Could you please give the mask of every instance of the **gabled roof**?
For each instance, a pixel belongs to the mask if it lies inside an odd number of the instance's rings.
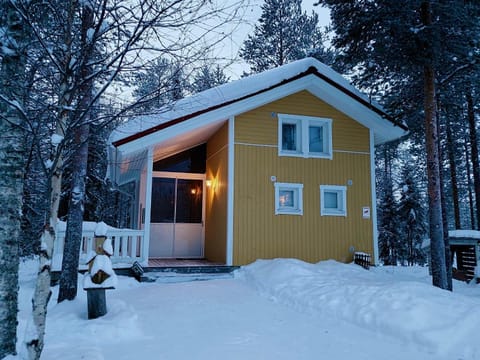
[[[213,88],[180,100],[170,106],[162,108],[155,114],[136,117],[116,128],[110,136],[110,143],[115,147],[126,152],[137,151],[155,143],[156,135],[163,130],[179,126],[178,131],[191,131],[195,128],[207,126],[213,127],[218,122],[299,91],[306,90],[374,131],[376,144],[393,140],[406,134],[408,129],[404,124],[396,122],[383,110],[381,106],[375,103],[349,83],[346,79],[329,67],[313,58],[306,58],[301,60]]]

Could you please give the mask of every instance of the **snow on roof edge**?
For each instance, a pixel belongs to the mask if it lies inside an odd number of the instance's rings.
[[[465,238],[480,239],[480,231],[476,230],[450,230],[448,233],[449,237],[454,238]]]
[[[112,144],[124,140],[128,143],[128,138],[174,120],[230,102],[237,100],[270,88],[308,72],[311,68],[315,69],[318,73],[365,102],[370,107],[386,115],[386,113],[380,105],[374,102],[352,85],[340,74],[328,66],[313,58],[305,58],[297,61],[224,84],[218,86],[179,100],[172,105],[161,108],[157,113],[135,117],[113,130],[109,138],[109,143]],[[396,125],[391,119],[385,119]]]

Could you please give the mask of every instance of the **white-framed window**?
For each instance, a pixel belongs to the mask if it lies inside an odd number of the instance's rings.
[[[282,114],[278,114],[278,147],[280,156],[289,156],[325,158],[332,159],[332,119],[305,116]]]
[[[303,184],[293,183],[281,183],[277,182],[274,184],[275,190],[275,214],[303,215]]]
[[[346,202],[347,198],[347,190],[346,186],[320,185],[320,196],[321,212],[320,210],[322,216],[346,216],[347,214]]]

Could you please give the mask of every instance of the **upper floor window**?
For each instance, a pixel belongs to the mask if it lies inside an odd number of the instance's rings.
[[[332,120],[330,119],[306,116],[278,114],[279,123],[278,130],[278,147],[280,156],[289,156],[327,158],[332,159]]]

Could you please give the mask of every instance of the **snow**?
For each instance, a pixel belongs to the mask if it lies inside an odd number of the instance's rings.
[[[44,164],[46,169],[51,169],[53,165],[53,161],[49,159],[47,159]]]
[[[109,257],[106,255],[97,255],[94,260],[90,272],[91,274],[95,274],[99,272],[100,270],[104,272],[109,275],[113,275],[115,274],[112,267],[112,264]]]
[[[116,288],[118,285],[118,279],[117,275],[111,276],[106,279],[100,284],[94,283],[91,278],[91,274],[87,272],[87,273],[84,274],[83,279],[83,289],[107,289]]]
[[[480,285],[469,285],[455,281],[453,294],[433,287],[426,267],[379,267],[366,270],[356,265],[327,261],[313,264],[291,259],[260,260],[237,271],[233,277],[216,280],[172,283],[139,283],[131,278],[119,277],[117,289],[107,291],[108,314],[95,320],[87,320],[86,292],[80,289],[77,299],[57,304],[51,300],[48,310],[46,342],[42,358],[51,360],[96,359],[265,359],[325,359],[348,360],[352,359],[471,360],[480,359],[480,344],[477,339],[480,328]],[[20,277],[19,349],[25,334],[25,325],[34,288],[36,261],[28,261],[21,264]],[[55,286],[52,300],[57,298],[58,290]]]
[[[108,225],[107,224],[103,222],[98,222],[95,228],[95,235],[98,236],[106,236],[107,234],[108,229]]]
[[[476,230],[450,230],[449,233],[449,237],[454,238],[465,238],[480,239],[480,231]]]
[[[102,255],[98,254],[93,257],[93,262],[91,267],[89,271],[84,274],[83,281],[83,289],[94,288],[105,288],[116,287],[118,282],[117,276],[113,270],[112,263],[108,255]],[[100,271],[102,271],[110,276],[99,284],[93,282],[92,277]]]
[[[102,247],[104,251],[107,255],[112,256],[113,254],[113,247],[111,238],[107,238],[104,242],[102,246]]]
[[[89,42],[92,42],[94,34],[95,34],[95,29],[93,28],[89,28],[87,31],[87,38]]]
[[[16,55],[18,53],[13,49],[12,49],[7,46],[4,45],[0,47],[1,51],[1,54],[4,56],[12,56],[12,57]]]
[[[95,251],[91,250],[90,250],[85,258],[85,264],[87,264],[97,256],[95,255],[97,255]],[[61,259],[60,260],[61,262]]]
[[[331,80],[371,104],[371,99],[359,91],[353,86],[341,75],[328,66],[313,58],[306,58],[270,70],[227,83],[180,100],[174,104],[160,109],[156,114],[136,117],[116,128],[110,136],[109,142],[112,143],[142,131],[152,128],[165,122],[235,100],[240,99],[248,95],[253,94],[278,84],[285,80],[290,79],[307,71],[310,67],[314,67],[318,72]],[[374,104],[377,108],[381,109],[380,105]]]
[[[84,221],[82,224],[82,231],[85,232],[95,232],[99,223],[94,222]],[[58,221],[56,229],[58,231],[66,231],[66,227],[67,223],[64,221]],[[105,229],[103,225],[101,225],[99,229],[101,232],[110,230],[117,230],[117,228],[108,225],[104,225],[106,226],[106,230]],[[103,235],[98,235],[101,236]]]

